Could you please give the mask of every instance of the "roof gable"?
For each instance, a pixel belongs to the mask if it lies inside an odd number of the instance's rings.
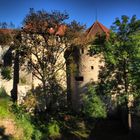
[[[102,24],[100,22],[96,21],[86,32],[86,36],[89,38],[91,38],[95,37],[96,34],[102,34],[105,33],[108,37],[109,35],[110,30]]]

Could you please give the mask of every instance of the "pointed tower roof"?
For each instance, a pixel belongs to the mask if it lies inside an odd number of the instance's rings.
[[[88,30],[87,28],[86,35],[88,38],[92,38],[95,37],[96,34],[101,34],[105,33],[108,37],[109,35],[110,30],[98,21],[96,21]]]

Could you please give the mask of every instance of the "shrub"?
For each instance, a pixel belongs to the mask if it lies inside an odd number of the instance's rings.
[[[15,103],[13,103],[10,108],[10,111],[15,114],[16,118],[19,119],[25,117],[27,117],[27,114],[25,114],[25,110],[22,106],[18,105]]]
[[[20,106],[16,104],[13,104],[10,100],[10,99],[6,94],[6,92],[3,87],[1,88],[0,89],[0,119],[6,119],[4,118],[12,119],[16,126],[18,131],[16,132],[15,136],[19,133],[21,136],[22,137],[17,140],[23,139],[21,140],[40,140],[42,135],[42,133],[36,128],[35,127],[32,123],[31,118],[26,112],[24,108],[25,107]]]
[[[60,128],[58,122],[56,120],[52,120],[48,123],[47,128],[47,132],[49,137],[54,138],[60,137]]]
[[[12,78],[11,73],[11,68],[9,67],[2,67],[1,70],[1,74],[3,78],[3,79],[10,80]]]
[[[94,119],[99,118],[105,118],[107,114],[105,105],[101,99],[97,94],[95,89],[91,84],[88,88],[88,90],[83,99],[83,112],[85,115],[86,116],[90,118],[96,118]]]
[[[8,104],[9,100],[7,99],[0,99],[0,117],[3,118],[10,116],[10,113],[8,109]]]
[[[32,138],[34,131],[34,126],[31,122],[30,117],[27,113],[26,115],[25,109],[23,107],[16,104],[14,104],[11,106],[11,110],[15,115],[15,119],[16,123],[19,128],[22,128],[24,136],[23,140],[30,140]]]
[[[42,138],[42,134],[39,130],[35,129],[33,133],[32,139],[35,140],[41,140]]]
[[[10,115],[9,108],[8,108],[10,105],[9,106],[10,102],[11,104],[10,99],[5,90],[2,86],[0,89],[0,117],[4,118],[5,117]]]

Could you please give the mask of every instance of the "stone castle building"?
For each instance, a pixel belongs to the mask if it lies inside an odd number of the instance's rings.
[[[65,52],[65,60],[64,58],[64,54],[61,54],[59,61],[58,59],[58,64],[65,61],[66,62],[66,66],[61,70],[59,72],[57,77],[60,78],[64,77],[61,83],[65,88],[67,87],[68,100],[70,100],[74,109],[78,110],[79,109],[82,103],[82,96],[87,89],[87,85],[91,83],[92,82],[97,82],[98,80],[98,75],[100,70],[104,65],[104,61],[103,56],[102,54],[94,55],[89,53],[90,44],[82,47],[76,46],[70,46]],[[32,75],[26,71],[25,67],[21,66],[19,73],[19,82],[17,86],[18,86],[19,99],[26,95],[27,90],[31,89],[32,85],[37,86],[41,83],[34,77],[32,77]],[[109,29],[108,29],[103,25],[99,22],[97,20],[85,33],[81,40],[85,39],[86,40],[94,40],[94,39],[97,34],[101,35],[104,34],[109,35]],[[13,87],[13,80],[7,81],[2,80],[1,85],[5,87],[5,88],[9,95]],[[59,29],[57,33],[58,35],[62,33],[62,28]],[[3,49],[3,54],[1,53],[2,56],[5,52]],[[65,47],[64,43],[63,45],[62,43],[63,47]],[[69,59],[69,54],[71,55]],[[6,48],[9,49],[9,47]],[[67,78],[67,83],[66,81]]]

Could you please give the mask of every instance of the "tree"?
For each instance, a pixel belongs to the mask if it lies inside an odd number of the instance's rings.
[[[86,92],[83,98],[83,113],[84,113],[86,117],[94,119],[101,118],[105,118],[107,115],[107,113],[105,105],[102,100],[100,96],[98,94],[97,96],[96,87],[92,86],[94,85],[89,85],[88,88],[87,94]]]
[[[45,99],[46,103],[47,109],[51,107],[54,102],[54,105],[57,101],[56,99],[58,95],[58,92],[63,92],[63,91],[60,85],[63,81],[58,78],[64,78],[59,76],[59,72],[61,71],[62,72],[64,68],[65,62],[63,58],[63,54],[65,50],[67,47],[67,45],[64,45],[65,41],[65,36],[64,36],[66,28],[66,26],[63,21],[69,17],[66,13],[61,13],[57,11],[49,13],[43,10],[41,11],[35,11],[31,8],[29,14],[25,17],[24,22],[24,26],[22,32],[22,45],[25,50],[26,54],[25,58],[28,63],[28,67],[31,72],[32,72],[34,79],[38,79],[40,81],[42,93],[43,95],[42,100]]]
[[[25,58],[28,62],[28,67],[31,72],[32,72],[33,76],[40,80],[42,89],[43,97],[42,99],[46,99],[46,107],[50,109],[52,105],[56,104],[61,95],[59,94],[63,92],[62,84],[64,86],[65,83],[64,80],[66,77],[65,70],[65,66],[64,53],[66,50],[70,45],[70,38],[72,38],[70,35],[70,26],[66,26],[65,19],[69,18],[67,13],[61,13],[57,11],[56,11],[49,13],[43,10],[41,11],[35,11],[31,8],[29,14],[25,17],[24,22],[24,26],[22,32],[22,45],[25,50],[26,54]],[[78,24],[75,21],[75,25],[80,28]],[[74,36],[74,31],[73,34]]]
[[[83,39],[81,38],[86,36],[83,36],[86,28],[86,25],[84,24],[82,24],[74,20],[69,24],[66,26],[68,27],[66,32],[67,40],[71,45],[80,45],[78,44],[83,45],[85,43],[85,39],[81,40]]]
[[[97,51],[99,52],[103,52],[105,60],[106,65],[103,71],[100,75],[100,79],[101,83],[100,90],[101,90],[105,93],[117,94],[118,98],[122,100],[119,100],[119,103],[128,103],[127,105],[129,109],[129,115],[128,113],[129,123],[128,125],[131,130],[131,122],[130,109],[132,106],[130,100],[131,95],[139,94],[139,78],[140,72],[139,74],[140,64],[140,20],[137,20],[135,15],[130,20],[130,18],[126,16],[122,16],[121,19],[117,18],[112,27],[112,31],[110,35],[109,39],[105,39],[103,45],[105,47],[99,47],[101,48]],[[96,48],[92,48],[93,50]]]

